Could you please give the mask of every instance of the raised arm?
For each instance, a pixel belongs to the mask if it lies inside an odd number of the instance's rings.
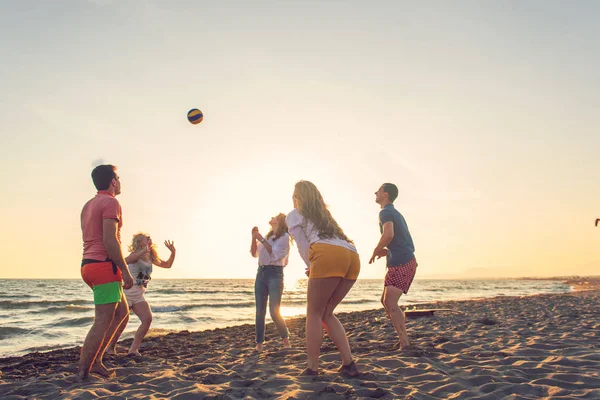
[[[161,259],[159,263],[155,263],[155,265],[159,266],[159,267],[168,269],[172,267],[175,258],[176,250],[175,245],[174,247],[174,242],[167,240],[164,243],[166,247],[170,250],[171,253],[169,259],[165,261]]]
[[[262,245],[267,251],[271,256],[273,252],[274,251],[272,247],[264,237],[259,233],[258,228],[255,232],[254,230],[253,233],[252,237]]]
[[[128,264],[136,263],[142,256],[149,253],[148,247],[146,247],[138,251],[130,253],[130,255],[125,258],[125,262]]]
[[[257,240],[254,235],[258,232],[258,227],[254,227],[252,230],[251,235],[252,233],[251,244],[250,252],[252,256],[252,257],[257,258],[258,256],[258,244]]]

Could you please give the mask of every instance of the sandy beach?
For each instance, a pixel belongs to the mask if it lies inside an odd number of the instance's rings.
[[[358,366],[364,374],[358,378],[342,377],[336,372],[340,365],[339,353],[326,336],[322,350],[321,375],[314,377],[298,376],[305,366],[304,318],[288,319],[294,349],[281,349],[272,324],[268,325],[266,350],[260,354],[253,351],[254,326],[246,325],[200,332],[181,332],[148,338],[142,347],[142,357],[111,356],[106,358],[106,365],[117,369],[117,377],[108,380],[94,375],[88,383],[75,383],[72,379],[78,357],[78,348],[0,359],[0,397],[5,399],[62,398],[113,398],[234,399],[239,398],[326,399],[349,398],[476,399],[600,398],[600,292],[596,285],[582,283],[577,292],[523,297],[503,297],[471,301],[442,302],[418,306],[416,308],[451,308],[454,312],[441,312],[432,317],[410,318],[407,330],[417,350],[400,353],[396,346],[396,334],[381,309],[338,315],[346,328]]]

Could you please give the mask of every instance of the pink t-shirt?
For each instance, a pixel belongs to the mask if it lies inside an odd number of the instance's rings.
[[[109,257],[107,252],[103,243],[103,223],[104,219],[114,219],[118,220],[118,227],[117,236],[119,243],[121,242],[120,233],[122,225],[122,210],[119,201],[110,193],[106,191],[98,191],[97,195],[86,203],[82,209],[81,218],[81,224],[83,240],[83,259],[90,259],[104,261]]]

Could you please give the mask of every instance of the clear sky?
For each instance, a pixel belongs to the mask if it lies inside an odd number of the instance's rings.
[[[396,183],[401,190],[396,206],[406,218],[416,246],[420,277],[456,277],[591,274],[600,272],[600,229],[593,226],[600,213],[600,111],[600,3],[593,1],[264,2],[134,1],[22,1],[0,1],[0,164],[3,180],[0,188],[1,250],[0,278],[78,278],[81,253],[80,209],[96,193],[89,174],[98,162],[116,164],[121,177],[125,243],[135,231],[147,231],[160,244],[159,255],[169,256],[161,241],[173,239],[179,252],[172,270],[155,272],[156,278],[252,278],[257,262],[249,256],[250,230],[256,224],[266,233],[271,215],[292,210],[292,188],[299,179],[311,180],[320,188],[335,218],[356,244],[363,263],[361,278],[383,278],[385,263],[366,264],[379,237],[374,193],[383,181]],[[294,246],[286,275],[301,276],[304,268]],[[200,108],[206,117],[199,126],[188,124],[186,114],[190,108]]]

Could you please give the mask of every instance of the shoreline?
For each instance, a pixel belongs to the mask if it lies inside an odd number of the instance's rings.
[[[600,290],[600,275],[588,276],[570,275],[572,276],[552,277],[530,277],[516,278],[520,280],[543,281],[559,281],[572,287],[573,291]]]
[[[286,319],[294,348],[287,350],[281,349],[272,323],[268,323],[266,350],[260,354],[253,351],[254,325],[250,324],[193,332],[185,331],[150,337],[143,344],[141,357],[109,356],[105,358],[107,366],[117,368],[117,377],[111,380],[93,376],[89,383],[79,384],[69,380],[75,371],[80,347],[75,347],[0,359],[0,395],[18,398],[93,397],[83,395],[92,390],[99,396],[145,397],[149,396],[195,398],[218,395],[222,398],[335,398],[342,395],[348,398],[365,397],[396,398],[419,394],[443,399],[458,393],[465,398],[484,396],[505,397],[510,392],[525,398],[564,396],[600,397],[599,316],[600,290],[592,289],[565,293],[420,303],[409,307],[449,308],[459,312],[438,313],[433,317],[411,318],[407,324],[409,336],[419,350],[401,353],[395,348],[397,337],[382,309],[342,313],[336,314],[345,326],[358,366],[366,375],[359,379],[344,378],[337,374],[341,359],[332,342],[325,336],[321,355],[323,375],[308,378],[298,376],[305,366],[304,335],[304,317]],[[121,343],[121,351],[132,339],[128,339]]]
[[[488,280],[526,280],[561,281],[573,281],[585,279],[587,280],[598,281],[600,280],[600,275],[574,275],[539,277],[541,276],[535,276],[531,277],[527,276],[521,277],[488,277],[484,276],[480,277],[473,277],[431,276],[426,276],[424,277],[415,278],[415,280],[471,281]],[[244,280],[255,280],[254,276],[244,278],[170,278],[166,277],[153,279],[157,281],[198,280],[217,281],[221,281],[225,280],[229,281]],[[0,281],[5,280],[22,280],[35,281],[39,280],[46,281],[60,281],[65,280],[76,281],[80,281],[81,277],[74,277],[72,278],[0,278]],[[359,278],[360,280],[378,281],[377,280],[383,281],[383,278]],[[307,278],[300,278],[297,280],[307,280]]]
[[[31,283],[32,298],[17,302],[9,296],[0,306],[7,302],[7,317],[10,313],[12,321],[4,328],[0,327],[0,358],[24,356],[30,353],[67,349],[80,345],[88,330],[93,318],[93,306],[87,292],[80,290],[81,280],[72,280],[78,284],[59,284],[78,292],[77,298],[61,296],[53,303],[41,299],[38,287],[59,286],[48,282]],[[196,289],[206,286],[209,293],[214,293],[213,284],[206,283],[189,285],[195,297],[186,298],[184,289],[173,289],[173,284],[155,282],[156,298],[149,298],[156,316],[150,335],[163,334],[182,330],[199,331],[230,327],[254,322],[254,296],[248,295],[249,279],[233,285],[244,286],[244,298],[231,304],[231,314],[219,312],[224,305],[222,296],[214,300],[216,309],[211,308],[212,296],[203,295]],[[430,283],[417,281],[409,296],[402,296],[401,306],[406,308],[421,307],[436,301],[463,300],[474,300],[497,297],[531,295],[547,293],[568,293],[574,288],[559,281],[523,282],[514,279],[505,281],[485,281],[481,284],[462,281],[455,283],[443,281]],[[377,279],[360,283],[338,308],[339,312],[360,311],[381,308],[379,301],[383,280]],[[282,309],[285,318],[304,317],[306,293],[302,294],[303,282],[289,289],[289,299],[285,296]],[[132,338],[136,327],[132,325],[121,339]],[[40,323],[40,328],[31,322],[31,318],[36,318]],[[17,314],[18,309],[32,310],[31,314],[27,312]],[[32,332],[22,329],[31,326]],[[61,330],[65,333],[57,335],[57,330]],[[177,315],[186,320],[177,320]]]
[[[551,294],[563,294],[570,293],[581,290],[591,290],[585,288],[581,289],[562,278],[551,279],[536,279],[540,280],[559,281],[570,286],[570,290],[565,292],[549,292],[517,295],[512,295],[497,294],[492,296],[482,297],[462,297],[455,300],[436,300],[404,304],[399,306],[404,310],[412,310],[416,308],[430,307],[433,304],[440,304],[448,302],[466,302],[473,301],[492,300],[498,298],[519,298]],[[195,330],[183,329],[170,329],[162,327],[152,327],[145,337],[147,338],[161,336],[182,331],[199,332],[211,331],[219,329],[228,329],[246,325],[255,326],[251,323],[238,323],[233,325],[210,327]],[[30,354],[45,353],[56,351],[79,348],[79,343],[71,343],[69,344],[54,346],[39,346],[14,355],[4,355],[0,354],[0,362],[5,359],[12,358],[24,357]],[[336,315],[342,314],[366,312],[381,309],[381,307],[358,310],[337,312]],[[303,313],[284,317],[286,321],[302,318],[306,318]],[[124,336],[123,343],[131,343],[133,332],[128,336]],[[267,324],[272,323],[268,315],[267,317]],[[600,277],[598,277],[598,289],[600,289]],[[514,278],[509,279],[514,281]]]

